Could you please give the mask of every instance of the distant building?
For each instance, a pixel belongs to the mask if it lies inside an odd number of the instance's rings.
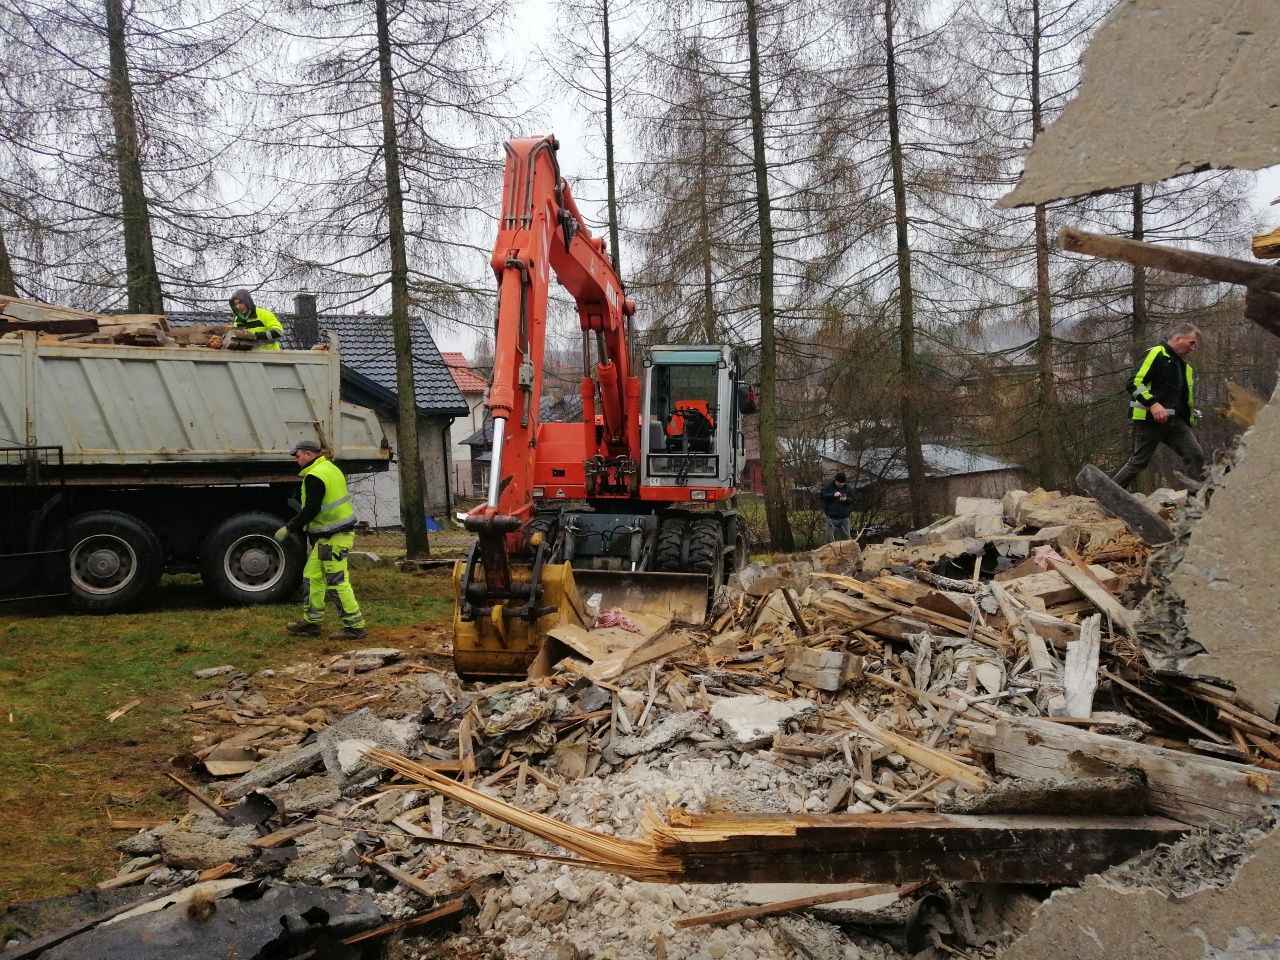
[[[860,510],[885,513],[907,513],[910,509],[910,496],[904,450],[900,447],[881,447],[853,449],[836,440],[795,441],[783,440],[784,460],[794,460],[799,457],[819,465],[823,482],[838,471],[846,472]],[[925,464],[930,510],[935,513],[947,513],[957,497],[1001,497],[1005,491],[1025,485],[1025,473],[1020,465],[959,447],[931,443],[921,445]],[[795,488],[797,505],[816,505],[816,486],[805,484]]]
[[[394,341],[389,318],[375,315],[317,313],[315,297],[304,293],[294,298],[294,312],[282,312],[265,300],[261,305],[274,311],[286,330],[285,349],[308,349],[326,342],[329,333],[338,337],[341,360],[341,400],[375,410],[393,451],[397,444],[398,398]],[[450,514],[453,497],[450,427],[455,418],[469,416],[470,407],[423,321],[413,317],[410,330],[418,436],[426,512],[438,518]],[[351,477],[350,491],[358,519],[374,528],[400,526],[399,459],[385,473]],[[226,324],[230,313],[224,312],[167,312],[166,317],[173,325],[184,326]]]
[[[487,380],[472,368],[461,352],[442,352],[441,355],[468,407],[468,415],[456,418],[450,430],[452,469],[452,485],[456,495],[460,497],[478,497],[481,492],[474,479],[471,459],[472,449],[464,441],[484,426],[486,414],[485,402],[488,388]]]

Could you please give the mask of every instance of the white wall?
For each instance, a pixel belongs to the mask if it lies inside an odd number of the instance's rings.
[[[450,434],[452,466],[451,485],[456,496],[479,496],[479,491],[474,488],[471,481],[471,448],[461,444],[463,440],[482,427],[485,414],[485,395],[481,393],[466,395],[470,413],[465,417],[458,417],[451,426]]]
[[[400,465],[398,458],[384,473],[348,477],[348,485],[357,518],[375,528],[399,527],[400,523],[399,473]],[[442,450],[442,431],[445,421],[441,419],[420,420],[418,433],[419,451],[424,466],[425,482],[424,495],[427,513],[440,521],[448,512],[449,506],[445,502],[446,485],[445,479],[451,469],[449,450]],[[382,428],[394,448],[396,440],[396,425],[394,420],[379,415]]]

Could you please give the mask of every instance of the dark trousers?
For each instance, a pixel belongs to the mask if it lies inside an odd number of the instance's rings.
[[[1136,476],[1147,467],[1160,444],[1164,443],[1182,458],[1187,476],[1196,481],[1202,480],[1204,467],[1204,454],[1190,426],[1176,417],[1171,417],[1165,424],[1158,424],[1153,420],[1135,421],[1133,425],[1133,451],[1129,459],[1113,477],[1117,484],[1127,489]]]

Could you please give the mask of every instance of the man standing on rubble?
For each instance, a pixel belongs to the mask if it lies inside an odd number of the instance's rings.
[[[315,441],[303,440],[294,447],[293,454],[303,480],[300,511],[284,526],[278,529],[274,536],[279,543],[304,530],[312,546],[303,573],[308,582],[308,596],[302,620],[286,623],[287,632],[298,635],[319,636],[324,617],[326,599],[333,598],[340,612],[343,628],[329,635],[332,640],[360,640],[366,637],[365,622],[349,579],[347,556],[354,545],[355,515],[342,471],[324,455],[321,446]]]
[[[832,479],[821,487],[819,495],[826,518],[825,543],[852,539],[850,524],[850,515],[854,509],[847,482],[847,478],[845,472],[837,472]]]
[[[234,292],[229,301],[232,313],[233,333],[238,338],[254,341],[254,349],[279,351],[284,334],[283,326],[274,313],[255,305],[252,295],[246,289],[239,289]]]
[[[1112,479],[1126,489],[1149,463],[1161,443],[1168,445],[1182,458],[1187,476],[1198,483],[1203,477],[1204,453],[1192,431],[1198,419],[1194,404],[1194,374],[1187,357],[1197,349],[1201,334],[1195,324],[1183,323],[1173,328],[1166,342],[1148,349],[1129,382],[1131,419],[1133,423],[1133,453]]]

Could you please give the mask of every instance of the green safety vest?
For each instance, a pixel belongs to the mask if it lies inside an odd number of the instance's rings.
[[[306,527],[306,532],[313,535],[329,535],[353,529],[357,522],[343,473],[337,466],[322,455],[314,460],[299,473],[303,479],[314,474],[320,478],[325,488],[325,500],[319,513]],[[302,486],[301,506],[306,507],[306,482]]]
[[[1173,361],[1165,345],[1158,345],[1149,349],[1130,382],[1134,399],[1130,402],[1131,419],[1135,421],[1145,421],[1149,415],[1148,404],[1155,398],[1146,381],[1152,365],[1158,356]],[[1194,376],[1191,364],[1183,360],[1184,364],[1187,393],[1188,421],[1191,426],[1195,426],[1197,422],[1194,393]]]
[[[255,307],[255,316],[243,316],[233,312],[233,324],[236,328],[244,330],[255,335],[274,330],[283,338],[283,326],[274,313],[261,307]],[[259,343],[253,349],[281,351],[280,340],[272,340]]]

